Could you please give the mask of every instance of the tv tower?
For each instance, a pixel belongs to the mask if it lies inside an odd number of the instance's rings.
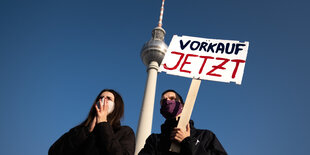
[[[162,27],[162,23],[164,8],[164,4],[165,0],[162,0],[162,3],[158,26],[152,30],[152,37],[149,41],[145,43],[141,51],[141,58],[143,62],[147,67],[148,76],[147,77],[146,85],[144,93],[143,101],[141,109],[140,114],[139,122],[137,130],[136,141],[135,155],[137,155],[143,147],[147,138],[151,133],[152,126],[153,114],[155,95],[157,76],[159,66],[163,59],[167,49],[167,46],[164,41],[164,37],[166,33]]]

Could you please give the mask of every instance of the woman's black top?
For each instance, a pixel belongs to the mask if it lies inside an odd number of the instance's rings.
[[[84,126],[78,126],[73,128],[62,136],[51,146],[49,150],[48,155],[133,155],[135,148],[135,136],[133,131],[130,127],[126,126],[121,126],[114,128],[107,122],[103,122],[96,125],[93,132],[89,132],[88,128]]]

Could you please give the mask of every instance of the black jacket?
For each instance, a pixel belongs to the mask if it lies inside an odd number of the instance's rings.
[[[82,126],[78,126],[73,128],[58,139],[50,148],[48,154],[51,155],[133,155],[135,148],[135,136],[133,131],[130,127],[126,126],[120,126],[114,129],[107,122],[103,122],[96,125],[92,133],[89,132],[87,127]]]
[[[161,127],[162,134],[151,134],[147,139],[143,149],[139,153],[139,155],[227,155],[227,154],[217,138],[216,138],[215,134],[208,130],[202,130],[194,128],[194,122],[190,120],[190,137],[185,138],[180,144],[181,150],[179,154],[178,153],[170,152],[169,150],[171,143],[170,138],[170,134],[173,128],[177,126],[177,121],[173,120],[166,120],[164,124]]]

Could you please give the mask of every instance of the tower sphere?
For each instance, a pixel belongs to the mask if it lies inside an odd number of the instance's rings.
[[[146,66],[148,66],[150,62],[155,61],[160,65],[164,57],[167,50],[167,46],[164,41],[165,31],[164,29],[160,27],[157,27],[153,29],[152,33],[152,37],[149,41],[145,43],[141,51],[141,58],[143,62]]]

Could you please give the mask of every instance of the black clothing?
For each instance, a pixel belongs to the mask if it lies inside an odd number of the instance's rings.
[[[190,137],[185,138],[180,144],[181,149],[179,153],[170,152],[169,150],[171,143],[170,138],[170,134],[174,127],[176,127],[178,122],[174,118],[165,121],[165,122],[161,127],[161,134],[151,134],[147,139],[143,149],[139,153],[139,155],[227,155],[227,154],[217,138],[216,138],[215,134],[208,130],[202,130],[194,128],[194,123],[191,119],[190,124]]]
[[[62,136],[51,146],[49,150],[48,155],[133,155],[135,148],[135,136],[133,131],[130,127],[126,126],[120,126],[117,128],[112,128],[109,123],[103,122],[96,125],[93,132],[89,132],[88,128],[84,126],[78,126],[73,128]]]

